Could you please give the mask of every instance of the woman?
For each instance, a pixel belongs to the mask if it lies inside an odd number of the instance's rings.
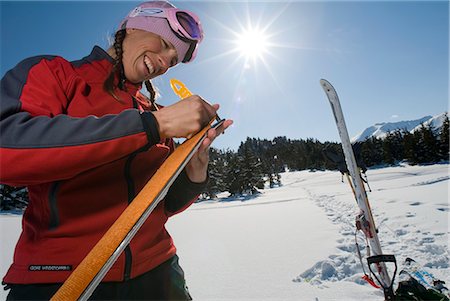
[[[16,246],[14,261],[3,280],[9,290],[8,300],[49,299],[143,187],[174,148],[172,137],[190,137],[203,127],[215,116],[219,105],[210,105],[196,95],[161,109],[154,103],[155,93],[149,80],[163,74],[170,68],[181,62],[186,63],[193,60],[203,36],[201,25],[194,13],[179,10],[166,1],[144,2],[129,13],[116,32],[114,45],[106,51],[96,46],[88,56],[72,63],[58,56],[38,56],[24,60],[6,74],[1,83],[0,123],[1,139],[1,183],[16,186],[28,186],[29,204],[23,216],[23,231]],[[169,217],[182,211],[192,204],[207,183],[208,149],[214,138],[233,123],[228,119],[219,131],[209,130],[207,138],[170,189],[163,202],[159,204],[93,294],[92,299],[190,300],[173,242],[164,225]],[[139,93],[143,82],[151,94],[151,100]]]

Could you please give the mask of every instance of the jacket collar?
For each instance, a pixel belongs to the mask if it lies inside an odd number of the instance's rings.
[[[91,52],[85,59],[90,62],[102,60],[104,60],[106,59],[109,63],[113,64],[114,62],[114,60],[105,50],[98,46],[94,46]]]
[[[104,69],[106,75],[110,75],[109,74],[114,63],[114,59],[103,49],[100,47],[96,45],[97,46],[94,46],[90,54],[84,58],[82,59],[84,60],[90,62],[88,63],[101,62],[101,65]],[[134,95],[136,92],[142,88],[142,84],[141,83],[135,84],[128,81],[126,81],[125,85],[128,91]]]

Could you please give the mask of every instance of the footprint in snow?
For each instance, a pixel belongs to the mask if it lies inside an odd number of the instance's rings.
[[[409,204],[411,205],[409,206],[417,206],[423,204],[420,202],[414,202]]]
[[[407,234],[408,232],[407,230],[401,229],[397,229],[399,230],[395,230],[395,234],[398,236],[402,236]]]
[[[346,231],[344,231],[340,233],[344,236],[353,236],[354,234],[354,232]]]
[[[437,208],[437,210],[444,212],[448,212],[449,210],[448,206],[447,208]]]
[[[337,246],[337,248],[343,251],[347,252],[354,253],[355,249],[356,251],[356,246],[353,244],[349,244],[351,245],[341,245]]]
[[[435,239],[432,237],[425,237],[423,238],[422,239],[420,243],[422,244],[423,243],[434,243]]]

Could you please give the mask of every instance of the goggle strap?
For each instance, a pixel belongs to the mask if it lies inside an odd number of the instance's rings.
[[[195,51],[197,46],[197,42],[195,41],[191,41],[188,51],[187,51],[185,56],[182,62],[185,63],[190,61]]]

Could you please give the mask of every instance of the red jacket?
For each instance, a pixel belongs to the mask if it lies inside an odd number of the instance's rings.
[[[151,177],[173,149],[173,141],[160,141],[156,122],[146,103],[132,97],[141,87],[127,83],[127,92],[116,91],[124,103],[120,103],[103,90],[103,82],[112,69],[112,59],[105,51],[95,46],[90,55],[76,62],[69,62],[60,57],[52,56],[40,56],[27,59],[8,72],[1,81],[0,124],[0,182],[4,184],[29,187],[29,204],[23,216],[23,230],[16,247],[14,261],[5,277],[3,282],[18,284],[63,282],[87,254]],[[191,183],[183,173],[171,188],[164,201],[160,203],[103,280],[118,281],[135,277],[155,267],[174,255],[176,251],[171,238],[164,226],[169,216],[186,208],[191,204],[204,185]]]

